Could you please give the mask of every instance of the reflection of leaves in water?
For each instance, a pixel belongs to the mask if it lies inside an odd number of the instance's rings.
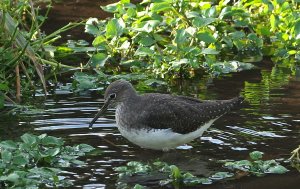
[[[275,67],[273,67],[271,72],[263,70],[261,72],[262,78],[260,82],[259,83],[255,83],[245,82],[244,96],[245,96],[248,101],[251,105],[256,105],[261,104],[262,101],[266,101],[270,100],[271,96],[270,95],[271,90],[278,89],[282,87],[284,85],[288,84],[290,76],[291,73],[283,68]]]

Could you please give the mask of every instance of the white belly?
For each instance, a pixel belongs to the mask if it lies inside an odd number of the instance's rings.
[[[175,148],[181,145],[189,142],[198,137],[202,136],[203,132],[207,130],[216,119],[215,119],[208,122],[197,130],[193,132],[186,134],[173,133],[171,129],[160,129],[146,130],[148,129],[137,130],[132,128],[128,130],[126,127],[121,125],[117,124],[119,130],[122,135],[123,136],[131,142],[141,147],[150,149],[167,151],[167,150]]]

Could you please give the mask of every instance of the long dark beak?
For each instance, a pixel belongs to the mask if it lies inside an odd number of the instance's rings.
[[[89,129],[92,129],[93,124],[97,121],[97,120],[107,109],[110,102],[111,101],[107,100],[104,102],[104,104],[98,112],[90,123],[89,125]]]

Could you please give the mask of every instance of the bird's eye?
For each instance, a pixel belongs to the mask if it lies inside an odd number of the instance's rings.
[[[114,93],[113,93],[109,95],[109,98],[112,99],[116,98],[116,94]]]

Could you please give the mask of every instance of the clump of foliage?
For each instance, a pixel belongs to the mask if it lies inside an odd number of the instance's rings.
[[[69,24],[47,36],[39,30],[44,23],[51,6],[49,6],[45,16],[40,15],[39,8],[34,4],[32,0],[17,0],[13,1],[9,0],[1,0],[0,3],[0,109],[4,107],[4,102],[5,100],[13,102],[14,100],[19,101],[21,100],[21,96],[31,95],[35,93],[36,86],[44,88],[44,93],[47,93],[46,86],[46,79],[45,69],[50,70],[51,66],[55,70],[62,67],[71,67],[59,63],[52,58],[46,50],[46,46],[58,39],[60,33],[70,29],[80,24],[77,23],[73,24]]]
[[[230,162],[226,162],[224,166],[232,170],[236,170],[244,172],[248,174],[256,175],[257,176],[262,176],[266,174],[282,174],[287,172],[288,170],[278,162],[275,160],[265,160],[267,161],[262,160],[263,156],[263,152],[258,151],[254,151],[249,154],[250,158],[250,160],[243,160]]]
[[[164,173],[167,178],[164,178],[158,181],[161,186],[169,185],[170,184],[174,186],[193,186],[201,184],[210,184],[214,181],[220,180],[231,177],[235,174],[227,172],[218,172],[214,174],[207,178],[201,178],[194,175],[188,172],[184,172],[180,170],[177,166],[173,165],[169,165],[164,162],[158,161],[148,164],[144,164],[140,162],[135,161],[131,161],[126,164],[128,165],[115,168],[115,169],[119,174],[120,179],[127,177],[139,175],[143,175],[143,176],[147,175],[150,177],[158,173]],[[119,182],[119,185],[126,185],[126,183]]]
[[[147,70],[162,77],[178,73],[182,75],[189,75],[190,71],[201,68],[211,73],[220,73],[253,68],[249,65],[231,59],[240,60],[248,62],[259,62],[263,56],[271,56],[276,63],[291,66],[300,60],[300,31],[299,2],[278,0],[248,1],[241,0],[236,2],[226,1],[210,2],[206,1],[156,0],[145,0],[138,4],[133,4],[128,0],[122,0],[118,2],[101,8],[106,11],[114,14],[113,18],[107,20],[89,19],[86,23],[85,31],[95,36],[92,44],[98,50],[91,54],[90,66],[97,69],[98,74],[106,66],[118,66],[130,68],[132,72]]]
[[[262,176],[266,174],[282,174],[288,171],[285,167],[281,165],[275,160],[270,160],[262,161],[263,152],[255,151],[249,154],[251,160],[229,161],[223,161],[224,167],[233,171],[225,171],[217,172],[213,174],[208,177],[198,177],[188,172],[184,172],[174,165],[168,165],[166,162],[156,161],[152,163],[145,164],[141,162],[133,161],[127,163],[125,166],[118,167],[114,169],[119,173],[120,182],[118,184],[123,187],[128,185],[121,180],[125,180],[124,178],[128,177],[137,176],[142,176],[144,180],[148,176],[150,180],[154,180],[150,177],[159,173],[164,173],[167,178],[163,178],[157,181],[161,186],[168,185],[172,185],[176,187],[183,186],[193,186],[201,184],[211,184],[217,181],[226,179],[234,177],[235,173],[231,172],[237,170],[244,172],[244,176],[249,174],[257,176]],[[241,175],[239,172],[237,176]],[[138,184],[137,187],[141,187]]]
[[[65,146],[62,139],[44,134],[38,136],[30,134],[25,134],[21,136],[22,142],[16,142],[11,140],[1,141],[0,144],[0,186],[18,188],[28,188],[51,187],[68,186],[72,185],[72,182],[62,175],[63,172],[61,168],[73,166],[81,166],[85,163],[77,159],[80,157],[86,155],[86,153],[90,152],[95,149],[91,146],[86,144],[81,144],[74,146]]]

